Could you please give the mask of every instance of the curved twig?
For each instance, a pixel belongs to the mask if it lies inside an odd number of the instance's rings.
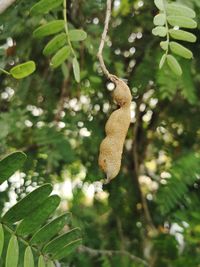
[[[127,251],[123,250],[104,250],[100,249],[100,250],[91,248],[83,245],[78,248],[78,252],[83,253],[87,253],[91,256],[93,257],[101,255],[106,256],[111,256],[118,255],[125,256],[129,257],[132,261],[142,264],[147,267],[149,266],[147,262],[144,260],[134,255]]]
[[[107,68],[104,61],[102,53],[103,53],[103,49],[105,44],[105,41],[107,36],[109,25],[110,20],[111,16],[111,12],[112,0],[107,0],[106,15],[104,25],[104,29],[102,34],[100,43],[98,51],[97,56],[99,60],[101,68],[105,76],[109,79],[114,82],[117,78],[118,79],[115,75],[110,74],[110,73]]]

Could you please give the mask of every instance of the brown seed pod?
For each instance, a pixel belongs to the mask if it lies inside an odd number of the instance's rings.
[[[119,107],[119,109],[115,110],[110,116],[107,122],[105,127],[106,137],[102,142],[100,146],[99,163],[100,168],[106,173],[107,178],[107,182],[116,177],[120,170],[121,164],[122,153],[125,140],[130,123],[131,119],[130,110],[131,100],[132,98],[130,90],[126,83],[113,75],[113,82],[115,83],[116,87],[113,93],[113,99]]]

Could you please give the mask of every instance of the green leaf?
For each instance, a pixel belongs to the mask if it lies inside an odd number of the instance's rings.
[[[18,225],[17,229],[17,233],[21,235],[27,235],[32,233],[38,229],[48,218],[55,210],[58,206],[60,202],[60,197],[57,196],[57,195],[53,195],[49,197],[44,201],[44,202],[27,217]]]
[[[47,267],[55,267],[54,263],[52,262],[54,261],[48,261],[47,263]]]
[[[153,35],[157,36],[164,37],[167,35],[167,31],[166,27],[159,26],[155,27],[152,31]]]
[[[56,36],[51,40],[48,42],[43,51],[43,54],[46,56],[50,55],[56,52],[67,43],[67,38],[65,33],[62,33]]]
[[[57,237],[51,241],[43,248],[43,252],[46,253],[54,254],[56,253],[65,246],[69,243],[80,237],[80,230],[79,228],[75,228],[70,231],[62,235]]]
[[[45,267],[45,261],[43,256],[41,254],[39,257],[38,263],[38,267]]]
[[[193,29],[197,27],[197,23],[193,19],[182,16],[168,16],[167,19],[168,23],[172,26],[178,26],[180,27]]]
[[[164,25],[166,21],[166,17],[165,14],[161,13],[162,14],[159,14],[155,16],[153,21],[154,25],[159,26],[163,26]]]
[[[165,52],[168,48],[169,42],[167,41],[164,41],[160,42],[161,49],[162,48]]]
[[[154,2],[157,8],[162,11],[164,10],[164,7],[163,0],[154,0]]]
[[[28,216],[44,202],[48,197],[52,191],[52,186],[49,184],[44,184],[44,185],[36,189],[32,192],[27,195],[26,197],[21,200],[9,210],[8,211],[3,217],[3,221],[5,221],[9,223],[13,223],[21,220]]]
[[[25,251],[24,258],[24,267],[34,267],[34,259],[32,251],[30,246],[28,246]]]
[[[73,71],[75,79],[79,84],[80,80],[80,69],[79,64],[76,58],[73,58],[73,63],[72,61],[73,67]]]
[[[170,168],[169,173],[171,174],[171,178],[168,181],[167,185],[163,186],[163,185],[159,188],[157,201],[163,214],[165,215],[172,209],[173,209],[181,204],[185,205],[185,196],[189,194],[189,189],[194,183],[198,181],[199,170],[200,160],[200,154],[193,151],[188,152],[183,155],[174,162]],[[186,79],[190,79],[186,74]],[[183,76],[185,78],[185,72]],[[189,69],[189,73],[191,73]],[[188,66],[187,69],[188,72]]]
[[[35,234],[30,241],[31,244],[40,244],[48,241],[58,233],[64,226],[70,222],[71,218],[71,213],[67,213],[65,214],[64,214],[55,219],[43,227],[37,232]]]
[[[184,58],[189,59],[193,58],[193,53],[188,49],[176,42],[170,42],[169,45],[172,52]]]
[[[26,62],[22,64],[20,64],[12,68],[11,68],[10,72],[13,77],[17,79],[21,79],[26,77],[33,73],[36,69],[35,62],[33,61],[29,61],[27,62]]]
[[[46,24],[39,27],[33,32],[33,36],[36,38],[39,38],[51,35],[59,32],[63,30],[64,28],[64,20],[55,20],[53,21],[52,21]]]
[[[62,64],[69,56],[71,52],[71,50],[69,46],[65,46],[59,50],[52,58],[51,60],[51,64],[53,68],[56,68]]]
[[[160,70],[163,66],[166,60],[167,56],[168,55],[164,54],[161,59],[159,64],[159,68]]]
[[[173,72],[178,76],[181,76],[182,74],[182,70],[180,65],[176,59],[171,55],[167,55],[167,61],[168,65]]]
[[[71,41],[82,41],[86,39],[87,38],[87,34],[84,30],[76,29],[74,30],[70,30],[69,33],[69,37]]]
[[[0,161],[0,184],[1,184],[11,176],[18,170],[22,167],[26,159],[26,155],[24,153],[20,152],[14,152],[6,157]]]
[[[195,18],[196,17],[196,13],[190,8],[186,6],[180,4],[174,3],[170,3],[172,4],[167,4],[166,6],[166,10],[168,15],[178,16],[182,16],[191,18]]]
[[[19,249],[17,237],[13,235],[10,239],[8,246],[6,257],[6,262],[5,267],[17,267],[18,263],[19,253]]]
[[[1,223],[0,226],[0,257],[1,259],[2,250],[3,252],[4,240],[4,231]]]
[[[64,258],[73,252],[77,247],[81,245],[82,241],[82,239],[78,239],[74,241],[65,246],[61,249],[55,254],[52,257],[53,259],[60,260]]]
[[[196,42],[197,39],[195,35],[189,32],[181,30],[177,30],[171,29],[169,31],[171,37],[177,40],[187,41],[188,42],[192,42],[190,43]]]
[[[69,75],[69,70],[67,64],[64,62],[61,67],[63,75],[65,79],[68,79]]]
[[[42,0],[37,3],[31,8],[30,12],[32,15],[36,15],[41,14],[48,13],[49,11],[58,7],[62,5],[63,0]]]

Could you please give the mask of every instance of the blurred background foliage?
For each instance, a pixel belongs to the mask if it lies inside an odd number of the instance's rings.
[[[127,251],[131,254],[143,259],[152,267],[174,267],[185,266],[196,267],[200,266],[200,215],[199,211],[200,201],[200,125],[199,121],[200,107],[200,67],[199,40],[190,46],[195,58],[191,61],[182,60],[183,74],[179,79],[166,68],[159,70],[158,65],[161,55],[159,44],[159,38],[152,36],[153,18],[157,11],[152,0],[113,0],[112,20],[104,54],[105,61],[111,73],[128,80],[133,96],[131,112],[132,120],[125,146],[121,174],[111,183],[103,186],[101,182],[104,176],[99,170],[97,162],[99,145],[104,136],[104,124],[114,107],[110,92],[113,87],[102,75],[96,55],[103,28],[106,0],[68,0],[69,27],[82,28],[88,33],[88,39],[75,45],[81,68],[81,83],[77,84],[73,77],[71,63],[63,64],[61,69],[52,70],[49,64],[49,59],[43,56],[42,51],[49,38],[37,40],[31,35],[35,28],[46,20],[50,21],[56,18],[62,19],[62,7],[44,16],[30,16],[29,12],[35,1],[20,0],[0,16],[0,68],[10,69],[13,65],[29,60],[35,60],[38,70],[29,77],[18,81],[0,72],[0,157],[17,150],[23,151],[29,156],[22,172],[18,173],[0,187],[0,209],[3,213],[7,208],[37,186],[50,181],[63,199],[59,211],[68,210],[72,211],[75,225],[80,226],[83,232],[85,246],[100,251],[96,254],[89,250],[82,251],[65,259],[61,266],[141,267],[143,263],[125,253],[100,253],[105,250]],[[199,0],[179,0],[178,2],[192,7],[196,12],[199,26],[200,5]],[[193,31],[199,38],[199,28]]]

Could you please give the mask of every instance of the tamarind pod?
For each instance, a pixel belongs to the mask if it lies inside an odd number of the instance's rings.
[[[123,143],[122,142],[120,143],[117,142],[116,138],[106,137],[102,142],[100,146],[100,148],[99,165],[104,172],[106,173],[107,181],[109,181],[115,177],[116,177],[120,170],[121,164],[121,160],[123,147]]]
[[[130,107],[131,102],[132,98],[132,96],[129,88],[126,83],[121,80],[117,80],[116,83],[116,87],[113,93],[113,99],[120,107],[125,106]]]
[[[128,129],[130,122],[130,118],[128,122],[127,117],[124,118],[124,120],[125,124],[119,124],[120,128],[114,128],[114,132],[112,133],[111,134],[109,129],[108,133],[109,133],[105,139],[102,142],[100,146],[99,165],[102,170],[106,173],[107,179],[109,181],[115,177],[119,173],[121,165],[121,160],[125,139]],[[128,115],[126,114],[122,113],[124,114],[122,115]],[[111,123],[115,124],[113,121]]]
[[[120,108],[114,111],[110,116],[106,124],[105,128],[106,136],[103,140],[100,146],[100,151],[99,158],[98,162],[100,167],[106,174],[108,183],[112,179],[117,176],[120,170],[121,164],[122,153],[125,140],[127,134],[131,119],[130,110],[131,101],[132,97],[129,87],[121,80],[116,77],[117,76],[112,76],[111,79],[116,85],[115,89],[113,93],[113,99],[117,104]]]
[[[120,135],[120,136],[125,138],[129,127],[131,118],[130,113],[130,108],[123,109],[121,108],[112,113],[106,123],[105,128],[106,135]],[[123,125],[123,129],[122,127]]]

